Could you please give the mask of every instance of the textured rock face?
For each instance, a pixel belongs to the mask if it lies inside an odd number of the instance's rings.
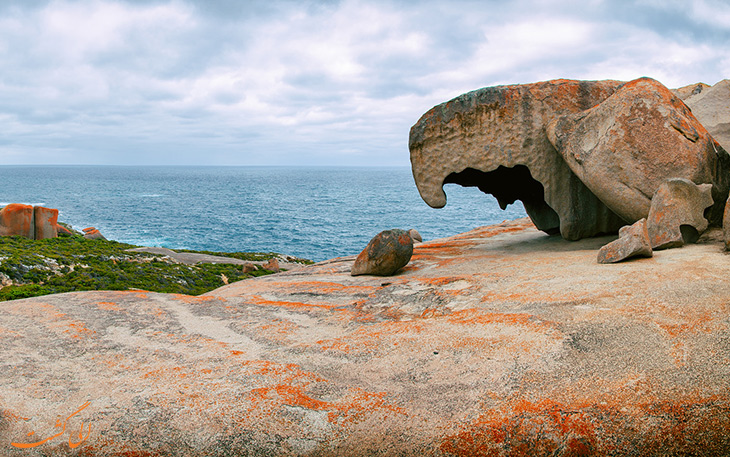
[[[607,99],[622,83],[615,81],[585,81],[555,80],[533,84],[489,87],[465,94],[430,110],[411,128],[409,144],[413,174],[422,199],[432,207],[442,207],[447,203],[443,185],[449,183],[480,187],[483,192],[493,194],[503,208],[517,200],[522,201],[528,214],[538,228],[549,233],[560,233],[564,238],[573,240],[617,230],[626,223],[609,210],[573,173],[545,135],[545,126],[558,116],[586,110]]]
[[[408,232],[398,229],[384,231],[375,236],[361,253],[357,257],[351,271],[351,276],[364,275],[389,276],[395,274],[398,270],[407,265],[411,258],[413,251],[413,240]]]
[[[35,239],[39,240],[43,239],[54,238],[58,236],[58,211],[59,210],[37,206],[34,209],[34,235]]]
[[[616,240],[602,247],[599,251],[597,259],[598,263],[605,264],[618,262],[635,257],[652,257],[653,253],[646,224],[646,219],[642,219],[629,226],[622,227],[619,231],[619,239]]]
[[[704,216],[704,211],[713,204],[710,184],[697,185],[686,179],[677,178],[669,180],[660,186],[653,197],[647,221],[649,237],[652,248],[657,250],[676,247],[695,242],[708,227],[708,223]]]
[[[29,205],[17,204],[9,204],[0,211],[0,236],[22,236],[33,240],[35,235],[34,212],[33,207]]]
[[[58,210],[44,207],[19,204],[9,204],[0,210],[0,236],[22,236],[29,239],[38,239],[38,240],[57,237],[59,231],[71,234],[72,232],[64,227],[60,226],[57,221],[58,217]]]
[[[83,236],[85,239],[99,239],[106,240],[106,239],[101,233],[99,230],[93,227],[89,227],[89,228],[82,229],[84,233]]]
[[[372,455],[427,456],[729,455],[730,304],[730,263],[719,242],[694,244],[640,261],[607,266],[595,264],[596,250],[614,237],[586,239],[572,243],[543,234],[523,219],[417,245],[410,263],[398,277],[349,276],[352,259],[335,259],[298,270],[234,283],[200,297],[130,291],[73,293],[0,303],[0,456],[256,456],[277,455],[359,456]],[[10,445],[37,442],[52,438],[30,449]]]
[[[696,183],[708,183],[713,185],[713,198],[720,203],[709,216],[719,226],[723,209],[722,203],[727,199],[730,174],[730,161],[726,152],[718,145],[685,105],[664,86],[648,77],[628,82],[602,103],[586,111],[561,117],[548,125],[548,137],[575,174],[615,213],[627,221],[632,222],[648,216],[652,196],[668,178],[685,178]]]
[[[678,89],[674,91],[692,111],[694,115],[726,151],[730,151],[730,80],[725,79],[712,86],[701,83],[683,88]]]

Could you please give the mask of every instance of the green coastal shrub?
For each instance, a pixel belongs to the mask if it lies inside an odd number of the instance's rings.
[[[14,284],[0,288],[0,301],[17,299],[64,292],[92,290],[118,290],[141,289],[156,292],[196,295],[208,292],[229,283],[255,276],[270,274],[269,270],[257,270],[245,275],[240,265],[224,264],[204,264],[188,265],[176,263],[158,255],[126,251],[137,246],[106,240],[87,240],[80,236],[68,236],[42,240],[30,240],[20,237],[0,237],[0,280],[10,280]],[[225,253],[185,250],[189,252],[231,257],[249,261],[264,261],[279,255],[275,253]],[[297,259],[302,263],[312,263],[306,260]]]

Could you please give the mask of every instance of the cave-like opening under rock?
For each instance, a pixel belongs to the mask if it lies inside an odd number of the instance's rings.
[[[533,178],[528,168],[522,164],[514,167],[499,166],[496,170],[486,172],[472,168],[467,168],[460,172],[449,174],[442,184],[456,184],[466,187],[477,187],[483,192],[495,196],[502,210],[517,200],[521,200],[528,215],[538,228],[550,234],[558,234],[560,230],[560,221],[558,215],[547,203],[544,198],[544,188],[542,184]]]

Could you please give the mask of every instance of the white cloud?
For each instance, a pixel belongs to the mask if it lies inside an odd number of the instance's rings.
[[[316,3],[273,1],[242,2],[163,0],[151,3],[114,0],[59,0],[39,3],[13,2],[0,6],[0,118],[5,138],[0,144],[0,163],[232,163],[408,164],[407,130],[430,107],[464,92],[488,85],[527,82],[562,77],[581,79],[627,79],[648,74],[673,87],[697,81],[714,82],[728,76],[730,61],[725,53],[730,10],[720,2],[699,1],[683,8],[689,14],[679,15],[663,2],[590,2],[527,1],[507,2],[411,2],[350,0]]]

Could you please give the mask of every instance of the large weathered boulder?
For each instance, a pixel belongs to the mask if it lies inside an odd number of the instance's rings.
[[[34,240],[35,234],[34,213],[33,206],[21,204],[7,204],[0,212],[0,236],[21,236]]]
[[[622,227],[619,231],[619,238],[604,246],[600,249],[597,258],[598,263],[603,264],[614,263],[635,257],[653,257],[652,247],[649,240],[649,235],[647,230],[646,219],[642,219],[629,226]]]
[[[560,233],[564,238],[573,240],[618,230],[625,222],[606,207],[575,175],[549,141],[545,132],[546,125],[556,117],[589,109],[611,96],[622,83],[617,81],[587,81],[556,80],[531,84],[489,87],[465,94],[431,109],[411,128],[409,143],[413,175],[422,198],[432,207],[442,207],[447,203],[443,187],[444,183],[455,183],[465,186],[476,186],[485,193],[494,194],[502,208],[521,199],[529,216],[538,228],[549,233]]]
[[[648,216],[652,195],[669,178],[685,178],[696,183],[708,183],[713,185],[713,199],[720,204],[710,212],[710,221],[720,225],[722,216],[723,205],[728,196],[728,188],[730,177],[730,158],[725,150],[717,144],[684,103],[658,82],[649,78],[642,78],[627,83],[599,105],[583,112],[562,116],[549,124],[547,132],[549,138],[571,169],[592,192],[615,213],[630,223]]]
[[[710,183],[697,185],[687,179],[673,178],[662,184],[653,196],[647,222],[649,237],[652,248],[658,250],[676,247],[695,242],[708,226],[708,222],[704,216],[705,209],[713,205]]]
[[[34,238],[37,240],[53,238],[57,237],[59,232],[58,217],[58,210],[39,206],[34,206]]]
[[[411,258],[413,251],[413,240],[410,234],[404,230],[396,229],[382,231],[371,240],[366,247],[357,257],[352,267],[351,272],[351,276],[364,275],[389,276],[395,274],[398,270],[407,265]]]
[[[726,151],[730,151],[730,80],[726,79],[711,86],[701,83],[674,90],[674,93],[682,99],[687,106],[691,109],[693,114],[710,133],[713,137]],[[686,88],[692,86],[692,91]]]

